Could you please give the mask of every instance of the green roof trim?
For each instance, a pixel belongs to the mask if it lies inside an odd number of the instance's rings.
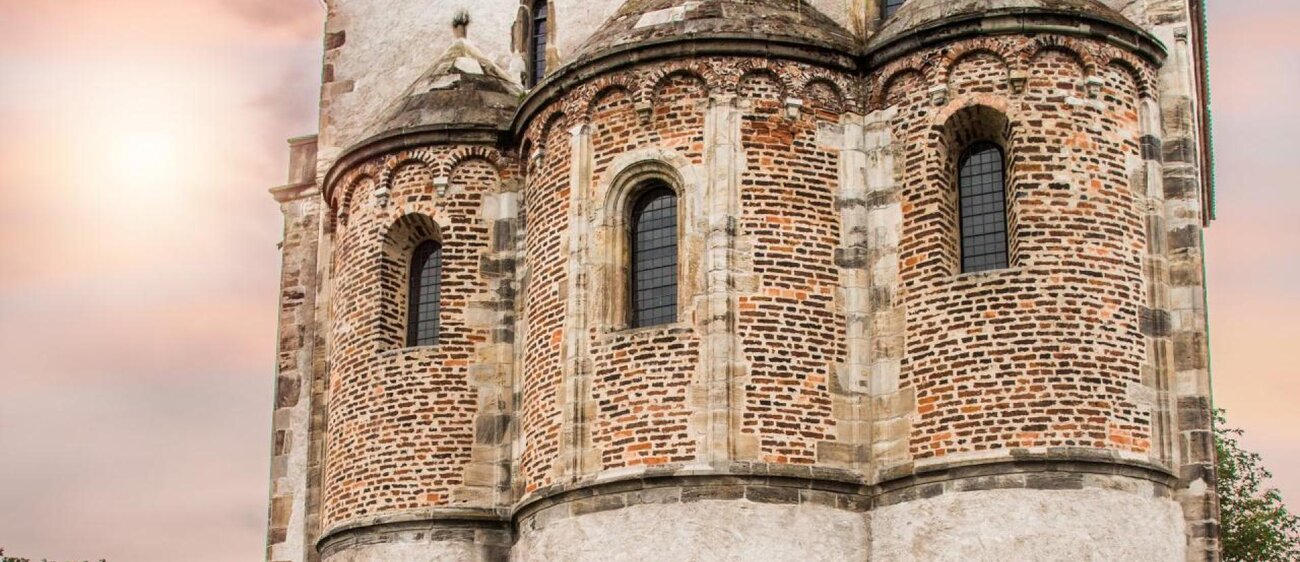
[[[1211,102],[1208,35],[1208,0],[1194,0],[1194,4],[1199,7],[1199,16],[1196,20],[1197,28],[1196,39],[1199,44],[1199,94],[1201,98],[1203,150],[1203,172],[1205,184],[1205,196],[1206,200],[1203,204],[1204,221],[1206,225],[1217,218],[1217,191],[1216,164],[1214,146],[1213,117]]]

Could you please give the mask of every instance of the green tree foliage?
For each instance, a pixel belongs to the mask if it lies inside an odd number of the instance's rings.
[[[1243,434],[1243,430],[1227,427],[1223,409],[1215,411],[1215,424],[1218,476],[1217,482],[1221,513],[1222,559],[1226,562],[1300,562],[1300,519],[1288,511],[1278,490],[1265,487],[1271,473],[1263,466],[1260,455],[1242,449],[1237,439]]]

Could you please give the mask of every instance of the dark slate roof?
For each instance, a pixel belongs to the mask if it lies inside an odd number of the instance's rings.
[[[404,129],[434,126],[448,128],[508,127],[522,95],[522,90],[508,75],[465,39],[459,37],[434,63],[431,67],[391,104],[378,120],[369,128],[366,137]]]
[[[799,0],[627,0],[614,15],[577,50],[575,58],[579,60],[619,47],[673,38],[723,38],[779,40],[829,47],[848,53],[857,52],[859,43],[853,34],[807,3]]]
[[[1024,13],[1055,14],[1079,17],[1101,21],[1140,32],[1140,28],[1120,13],[1097,0],[907,0],[868,42],[868,51],[916,31],[924,30],[946,22],[980,18],[995,15]]]

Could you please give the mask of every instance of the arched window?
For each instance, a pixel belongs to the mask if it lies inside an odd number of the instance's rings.
[[[407,342],[408,346],[421,346],[436,345],[439,333],[440,307],[441,264],[442,250],[440,244],[434,241],[427,241],[420,244],[413,252],[408,287],[408,321]]]
[[[967,149],[960,159],[958,179],[959,183],[962,272],[975,272],[1008,267],[1008,236],[1005,185],[1004,157],[1001,148],[990,142],[979,142]]]
[[[548,37],[547,33],[548,5],[546,0],[538,0],[533,4],[532,19],[530,30],[530,86],[538,83],[544,78],[546,70],[546,49]]]
[[[890,18],[906,0],[883,0],[882,7],[882,14],[883,18]]]
[[[629,269],[630,323],[632,327],[643,327],[675,322],[677,315],[677,260],[678,256],[677,193],[666,185],[657,182],[634,200],[631,213],[630,246],[631,265]]]

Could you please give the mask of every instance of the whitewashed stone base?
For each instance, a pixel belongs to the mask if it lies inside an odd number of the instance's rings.
[[[321,562],[460,562],[479,561],[485,559],[477,553],[478,549],[473,543],[449,542],[434,543],[422,542],[403,542],[363,545],[359,545],[324,556]]]
[[[539,529],[522,529],[512,553],[512,562],[722,561],[773,561],[866,561],[868,540],[866,520],[863,515],[823,506],[755,503],[745,500],[711,501],[639,505],[551,521]]]
[[[895,562],[965,562],[1060,561],[1064,562],[1109,561],[1182,562],[1187,558],[1181,505],[1171,499],[1144,497],[1130,492],[1098,489],[1068,490],[1011,489],[955,493],[883,507],[867,515],[871,518],[871,560]]]

